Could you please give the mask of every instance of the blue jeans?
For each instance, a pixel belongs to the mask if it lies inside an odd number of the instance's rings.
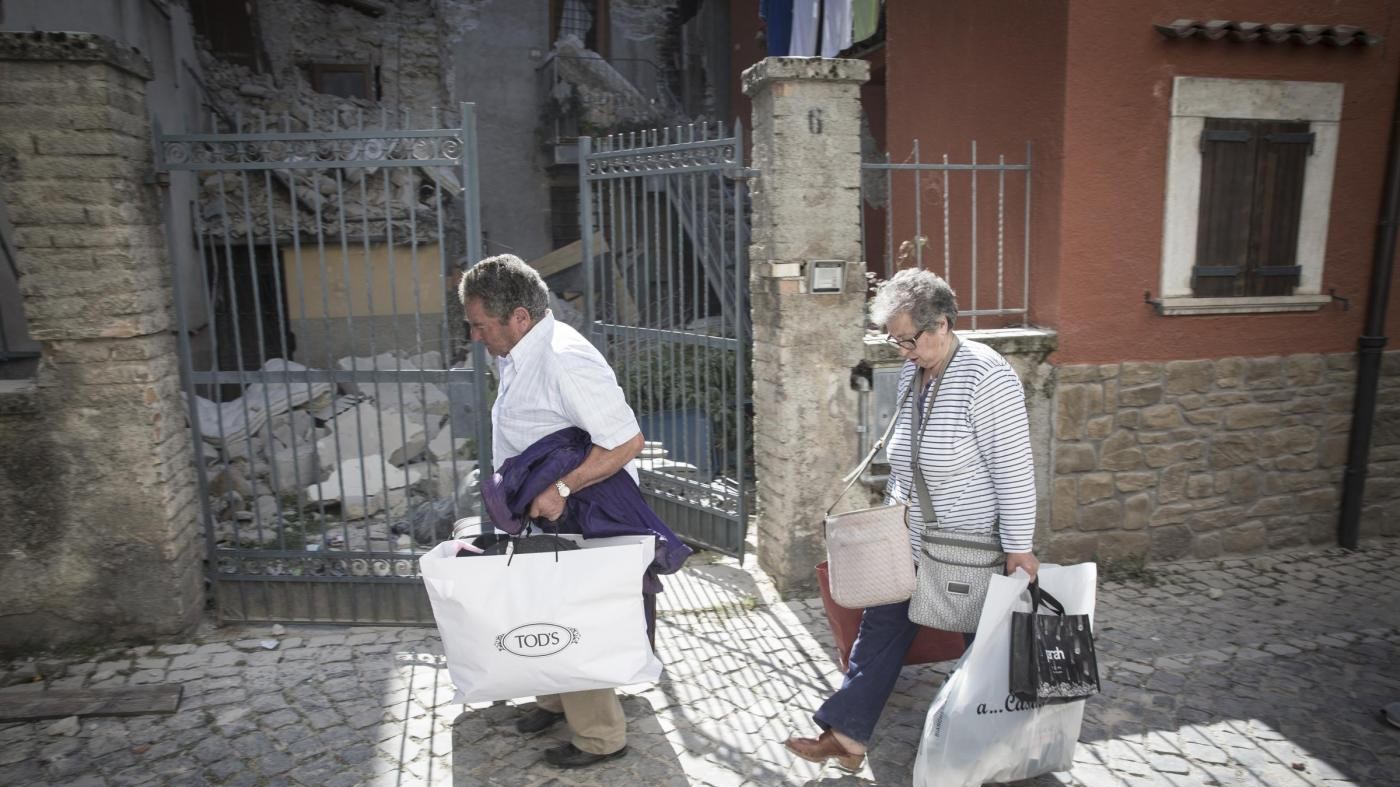
[[[857,637],[849,657],[847,673],[842,686],[814,713],[814,719],[823,730],[834,729],[863,744],[868,744],[878,720],[899,676],[905,656],[920,627],[908,619],[908,601],[864,609]],[[975,635],[964,633],[965,645],[970,645]]]

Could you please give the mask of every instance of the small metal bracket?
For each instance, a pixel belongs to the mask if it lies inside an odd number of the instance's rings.
[[[1349,311],[1350,306],[1348,297],[1340,296],[1336,294],[1335,288],[1329,288],[1329,295],[1333,301],[1340,301],[1342,304],[1343,311]]]

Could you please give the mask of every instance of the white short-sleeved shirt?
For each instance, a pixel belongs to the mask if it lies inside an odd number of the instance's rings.
[[[494,460],[498,465],[547,435],[572,426],[588,431],[594,444],[610,451],[640,433],[639,424],[621,389],[613,371],[599,351],[571,326],[559,322],[549,313],[530,329],[507,355],[496,359],[499,384],[498,395],[492,410]],[[634,482],[638,478],[635,460],[626,467]]]

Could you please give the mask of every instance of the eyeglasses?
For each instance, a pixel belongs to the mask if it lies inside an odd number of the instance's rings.
[[[897,348],[910,351],[914,350],[917,345],[917,341],[924,331],[920,329],[911,339],[900,339],[891,334],[887,335],[885,342]]]

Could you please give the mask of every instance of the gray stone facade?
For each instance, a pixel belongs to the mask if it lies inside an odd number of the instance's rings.
[[[1056,368],[1049,557],[1064,562],[1143,555],[1153,561],[1249,554],[1276,549],[1335,543],[1355,384],[1355,355],[1308,355],[1062,366]],[[1400,535],[1400,353],[1386,356],[1367,490],[1362,535]]]
[[[14,226],[23,295],[32,336],[43,344],[43,359],[35,378],[0,392],[0,500],[6,549],[0,554],[0,649],[182,632],[197,620],[203,608],[201,557],[190,448],[180,396],[165,236],[156,189],[150,184],[151,146],[145,91],[151,68],[138,52],[93,34],[0,34],[0,199],[8,205]]]

